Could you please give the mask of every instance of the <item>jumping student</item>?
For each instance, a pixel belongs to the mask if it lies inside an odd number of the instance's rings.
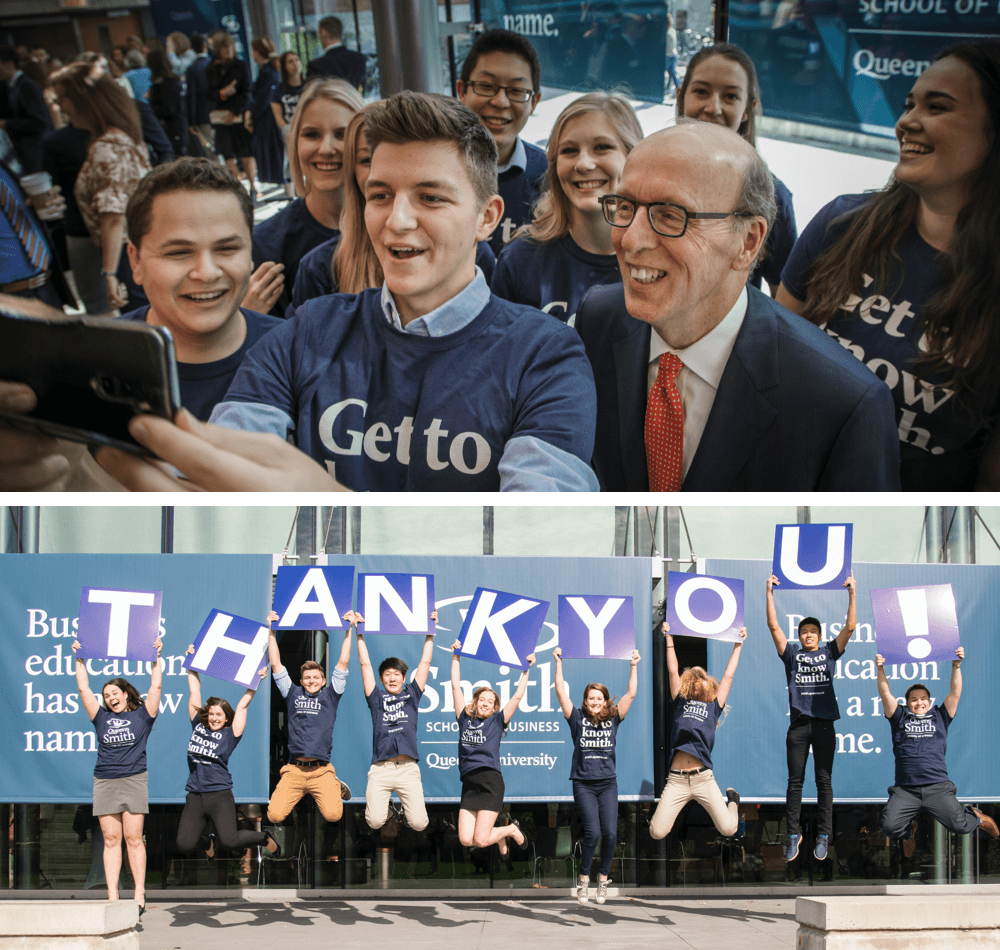
[[[894,785],[888,789],[889,797],[880,821],[880,829],[889,839],[912,839],[914,832],[914,819],[922,812],[928,813],[954,834],[968,834],[980,827],[995,839],[1000,835],[1000,830],[994,820],[973,806],[964,806],[956,799],[956,787],[948,778],[946,763],[947,733],[956,714],[962,691],[961,665],[965,654],[960,646],[953,661],[949,693],[941,705],[933,705],[928,688],[922,684],[913,684],[905,691],[905,706],[893,696],[884,671],[884,656],[876,655],[878,690],[891,731],[895,768]]]
[[[800,826],[801,799],[807,759],[811,746],[813,753],[818,805],[818,823],[814,855],[817,860],[826,860],[832,828],[833,800],[832,771],[836,745],[835,721],[840,718],[833,682],[836,661],[842,656],[856,626],[856,598],[855,582],[852,571],[844,585],[850,594],[846,622],[834,640],[821,645],[821,624],[817,618],[807,617],[800,621],[798,629],[799,644],[788,642],[777,619],[772,587],[780,583],[773,573],[767,580],[767,623],[787,677],[790,712],[790,723],[786,737],[787,762],[789,775],[786,796],[787,845],[785,859],[790,862],[798,857],[802,838]]]
[[[270,625],[280,616],[272,610],[268,615],[269,639],[269,655],[274,682],[287,704],[288,718],[288,763],[280,769],[281,777],[271,797],[267,813],[268,820],[275,824],[283,822],[304,795],[311,795],[325,820],[332,823],[341,820],[344,801],[352,796],[347,784],[338,780],[331,760],[332,736],[339,704],[346,686],[351,645],[351,625],[346,629],[339,658],[328,685],[322,667],[312,659],[301,664],[301,686],[294,686],[282,663],[275,633]],[[343,618],[352,624],[349,613]]]

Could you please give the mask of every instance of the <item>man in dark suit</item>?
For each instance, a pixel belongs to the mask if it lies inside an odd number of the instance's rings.
[[[324,54],[308,63],[306,76],[310,79],[320,77],[343,78],[361,92],[365,83],[367,58],[364,54],[345,48],[342,43],[343,29],[341,19],[329,15],[320,20],[318,26],[319,40],[324,49]]]
[[[42,136],[52,129],[51,118],[40,87],[19,69],[17,52],[10,46],[2,46],[0,50],[0,82],[6,83],[8,90],[6,113],[0,120],[0,128],[4,128],[12,140],[25,173],[32,173],[40,170],[40,141]]]
[[[756,150],[728,128],[693,122],[666,129],[640,142],[626,161],[617,196],[603,197],[624,284],[592,290],[579,307],[576,323],[594,370],[598,396],[597,433],[593,464],[603,490],[785,491],[790,490],[856,491],[899,490],[898,440],[891,394],[885,384],[823,332],[746,285],[775,212],[772,179]]]
[[[192,34],[190,40],[196,57],[185,73],[186,97],[186,106],[190,132],[189,149],[195,157],[206,157],[213,144],[213,135],[209,114],[211,108],[207,91],[207,70],[212,58],[207,51],[205,37],[200,34]]]

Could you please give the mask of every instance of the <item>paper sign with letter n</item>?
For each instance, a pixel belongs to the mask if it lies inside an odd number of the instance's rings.
[[[776,526],[772,571],[778,579],[782,589],[837,589],[842,587],[851,570],[852,540],[853,524],[797,524]]]
[[[504,666],[516,667],[523,670],[528,668],[526,657],[534,651],[550,603],[513,594],[481,588],[477,588],[459,635],[462,644],[461,655]]]
[[[744,589],[742,580],[668,571],[668,593],[665,618],[669,625],[671,635],[684,635],[726,641],[740,641],[739,630],[744,624]]]
[[[429,617],[434,608],[434,575],[390,573],[386,574],[360,574],[358,586],[358,610],[365,618],[362,632],[367,634],[412,635],[426,635],[434,632],[435,624]]]
[[[559,643],[564,658],[599,658],[630,659],[635,646],[634,612],[632,598],[628,596],[596,595],[558,595]]]
[[[924,660],[950,661],[956,659],[955,651],[961,645],[954,594],[950,583],[915,587],[876,589],[870,590],[878,652],[890,663],[907,663]]]
[[[156,660],[155,641],[159,634],[162,591],[147,591],[84,587],[81,594],[78,631],[80,646],[76,655],[82,659],[107,659],[122,658],[130,660],[149,661]]]
[[[349,566],[312,567],[280,566],[276,574],[273,609],[280,616],[273,629],[341,630],[347,627],[341,616],[352,607],[354,568]]]
[[[185,657],[183,666],[225,681],[255,689],[262,680],[257,674],[264,664],[264,656],[268,642],[268,628],[257,621],[236,616],[213,608],[194,641],[195,653]]]

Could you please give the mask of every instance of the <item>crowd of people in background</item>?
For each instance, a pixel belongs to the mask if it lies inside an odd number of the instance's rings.
[[[756,151],[756,123],[763,110],[754,63],[739,46],[706,46],[676,77],[676,124],[646,135],[627,97],[600,89],[579,96],[557,117],[544,152],[520,135],[542,96],[541,63],[527,38],[502,29],[480,34],[462,65],[456,98],[411,93],[365,102],[366,57],[344,46],[342,23],[329,16],[318,23],[323,54],[308,61],[257,36],[244,59],[229,32],[139,40],[62,65],[40,51],[0,47],[0,147],[7,209],[9,243],[24,256],[21,271],[0,276],[0,292],[167,327],[176,339],[182,403],[197,416],[141,425],[134,437],[175,466],[175,474],[106,452],[102,462],[121,488],[345,488],[353,490],[855,490],[996,489],[1000,484],[1000,378],[992,368],[1000,348],[996,240],[1000,238],[1000,41],[966,43],[947,49],[916,80],[896,129],[901,159],[883,192],[837,197],[799,235],[790,193]],[[50,440],[1,432],[9,462],[0,475],[4,488],[66,487],[72,468]],[[287,204],[264,221],[253,221],[267,185]],[[33,404],[34,395],[0,382],[0,406]],[[47,171],[53,188],[28,196],[17,178]],[[207,440],[220,450],[215,466],[190,467]]]

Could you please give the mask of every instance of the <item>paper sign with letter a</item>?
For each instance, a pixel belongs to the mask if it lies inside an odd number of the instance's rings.
[[[547,602],[489,589],[477,588],[459,635],[462,644],[461,655],[495,664],[528,669],[526,657],[534,651],[549,606]]]
[[[744,589],[743,580],[677,572],[668,572],[668,593],[665,618],[669,625],[671,635],[682,635],[733,642],[740,641],[739,630],[744,624]]]
[[[349,566],[311,567],[279,566],[276,575],[273,608],[280,617],[273,629],[341,630],[347,627],[341,616],[352,607],[354,568]]]
[[[262,681],[258,674],[261,667],[265,665],[264,656],[268,642],[268,628],[259,622],[213,609],[209,615],[194,641],[195,653],[185,657],[183,666],[225,681],[253,689]]]
[[[630,659],[635,646],[634,612],[632,598],[628,596],[596,595],[559,595],[558,606],[559,628],[559,643],[564,658],[601,658]]]
[[[779,580],[781,589],[841,589],[851,570],[852,540],[853,524],[797,524],[776,526],[772,571]]]
[[[155,640],[159,634],[162,592],[84,587],[81,594],[78,631],[80,646],[76,655],[82,659],[106,659],[123,658],[131,660],[150,661],[156,660]]]
[[[877,589],[870,590],[878,652],[890,663],[907,663],[924,660],[950,661],[956,659],[955,651],[961,645],[954,594],[950,583],[916,587]]]
[[[435,624],[430,615],[434,608],[434,575],[390,573],[386,574],[360,574],[358,586],[358,611],[365,617],[362,632],[368,634],[406,635],[425,635],[434,633]]]

